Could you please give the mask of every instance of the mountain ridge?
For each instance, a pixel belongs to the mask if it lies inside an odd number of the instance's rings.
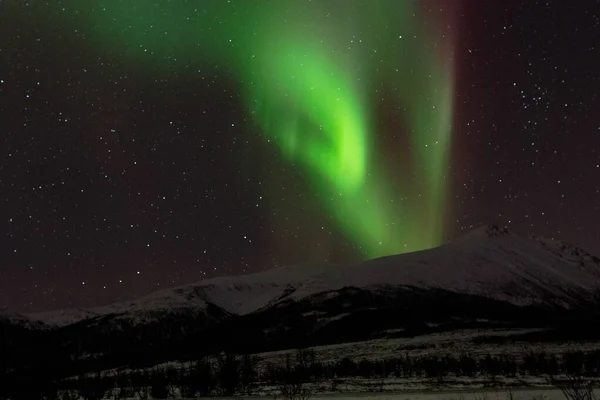
[[[536,238],[522,238],[502,228],[492,225],[482,227],[437,248],[338,266],[324,264],[294,265],[245,275],[212,278],[196,283],[159,291],[139,299],[93,309],[63,310],[45,315],[47,323],[38,323],[29,315],[0,319],[1,328],[7,333],[0,343],[0,351],[8,355],[14,368],[28,368],[44,357],[50,363],[59,358],[65,360],[65,368],[82,372],[134,364],[151,366],[174,360],[191,360],[225,351],[246,354],[375,339],[410,337],[467,329],[536,329],[538,337],[551,337],[561,341],[580,337],[583,330],[590,339],[600,338],[599,310],[600,302],[600,259],[578,248],[559,241]],[[30,349],[24,358],[21,349]]]
[[[209,303],[235,315],[245,315],[288,299],[295,301],[319,293],[339,290],[345,287],[375,288],[384,284],[441,289],[482,296],[523,305],[547,302],[566,308],[575,306],[583,300],[573,293],[584,291],[584,297],[594,297],[600,290],[600,259],[576,247],[563,242],[540,238],[522,238],[497,225],[485,225],[441,246],[431,249],[391,256],[340,266],[334,266],[323,263],[292,265],[244,275],[217,277],[152,293],[139,299],[86,309],[64,310],[24,315],[29,318],[59,327],[108,314],[127,316],[168,312],[186,309],[202,313]]]

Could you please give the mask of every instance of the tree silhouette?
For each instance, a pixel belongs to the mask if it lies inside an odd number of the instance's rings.
[[[241,382],[240,375],[240,362],[237,356],[233,353],[229,352],[225,352],[220,354],[217,358],[218,367],[217,374],[220,392],[221,396],[233,396],[235,393]]]

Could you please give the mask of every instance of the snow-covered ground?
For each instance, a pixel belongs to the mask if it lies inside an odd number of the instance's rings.
[[[566,400],[561,391],[555,388],[548,388],[546,389],[513,389],[510,393],[506,390],[480,390],[476,391],[468,390],[444,391],[410,392],[382,393],[361,393],[357,394],[345,393],[339,393],[323,395],[314,395],[309,398],[313,400],[350,399],[373,400],[510,400],[512,394],[512,400]],[[230,399],[240,399],[273,400],[274,396],[246,397],[241,396]],[[595,391],[596,396],[600,395],[600,390]]]
[[[538,329],[467,329],[460,331],[431,334],[408,338],[378,339],[374,340],[313,347],[319,361],[326,363],[331,362],[337,362],[346,357],[355,362],[365,359],[371,361],[383,360],[407,354],[412,356],[434,355],[438,356],[467,354],[472,355],[512,355],[518,358],[529,353],[562,354],[577,351],[587,352],[600,350],[600,341],[570,342],[557,343],[511,342],[494,344],[490,343],[477,343],[475,339],[486,337],[504,337],[508,338],[521,334],[538,331]],[[256,354],[259,360],[259,366],[268,363],[276,365],[283,365],[288,354],[293,357],[297,350],[285,350],[281,351]]]
[[[480,389],[475,390],[471,389],[459,390],[400,390],[393,392],[368,392],[356,393],[344,392],[320,394],[318,393],[313,393],[309,395],[308,400],[325,400],[348,399],[373,400],[567,400],[564,395],[559,389],[552,387],[546,388]],[[282,396],[268,395],[245,396],[241,395],[234,397],[218,397],[216,398],[227,400],[285,400]],[[180,397],[179,400],[190,400],[215,399],[215,397],[202,397],[190,399]],[[600,397],[600,389],[594,389],[594,394]],[[140,400],[136,397],[132,398],[127,398],[124,400]]]
[[[462,354],[483,357],[487,355],[510,355],[518,359],[529,353],[553,355],[560,355],[579,351],[586,353],[600,350],[600,341],[591,341],[552,343],[518,342],[519,341],[494,344],[488,343],[478,343],[476,339],[484,337],[507,337],[537,331],[538,329],[466,329],[460,331],[423,335],[411,338],[377,339],[373,340],[312,347],[315,352],[316,360],[323,363],[335,363],[347,358],[357,363],[362,360],[377,361],[395,358],[406,355],[416,357],[429,355],[458,357]],[[268,364],[281,367],[285,365],[286,357],[290,356],[294,361],[297,349],[286,350],[253,354],[256,358],[258,370],[264,370]],[[431,381],[420,379],[408,379],[390,378],[386,390],[428,390],[432,388]],[[490,382],[488,377],[482,377],[478,379],[466,378],[446,379],[443,386],[448,388],[483,387]],[[351,378],[339,380],[345,387],[344,391],[366,391],[375,384],[380,385],[380,380]],[[515,379],[499,378],[497,383],[513,386],[547,386],[546,380],[540,377],[520,377]],[[163,369],[170,368],[184,369],[190,367],[191,362],[169,361],[144,370],[149,371],[155,368]],[[138,371],[127,368],[120,368],[104,371],[104,375],[123,374]],[[333,382],[321,384],[328,392]],[[335,390],[340,390],[339,385]]]

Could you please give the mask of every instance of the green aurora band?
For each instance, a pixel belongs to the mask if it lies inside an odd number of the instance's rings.
[[[83,8],[83,2],[72,0],[66,11],[75,12],[102,51],[117,48],[134,70],[150,63],[166,74],[175,71],[182,78],[199,68],[226,65],[240,85],[246,108],[267,139],[278,146],[285,158],[303,169],[325,210],[336,219],[341,230],[367,258],[430,248],[441,243],[447,194],[446,173],[448,168],[452,118],[453,70],[441,44],[434,43],[431,34],[418,25],[419,13],[415,1],[379,0],[365,7],[351,0],[231,0],[178,1],[116,0],[92,1]],[[393,155],[404,167],[392,174],[379,155],[390,154],[390,149],[377,148],[378,128],[397,136]],[[402,111],[401,120],[395,130],[377,123],[376,107],[384,96],[386,107]],[[401,27],[402,36],[392,36],[390,26]]]

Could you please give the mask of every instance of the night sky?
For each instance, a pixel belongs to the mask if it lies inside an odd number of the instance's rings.
[[[94,0],[36,1],[0,0],[0,309],[19,312],[93,306],[138,297],[155,290],[215,276],[257,271],[287,264],[324,260],[335,263],[426,248],[444,243],[481,224],[496,223],[522,235],[539,235],[567,241],[600,256],[600,1],[506,0],[437,1],[365,0],[100,1]]]

